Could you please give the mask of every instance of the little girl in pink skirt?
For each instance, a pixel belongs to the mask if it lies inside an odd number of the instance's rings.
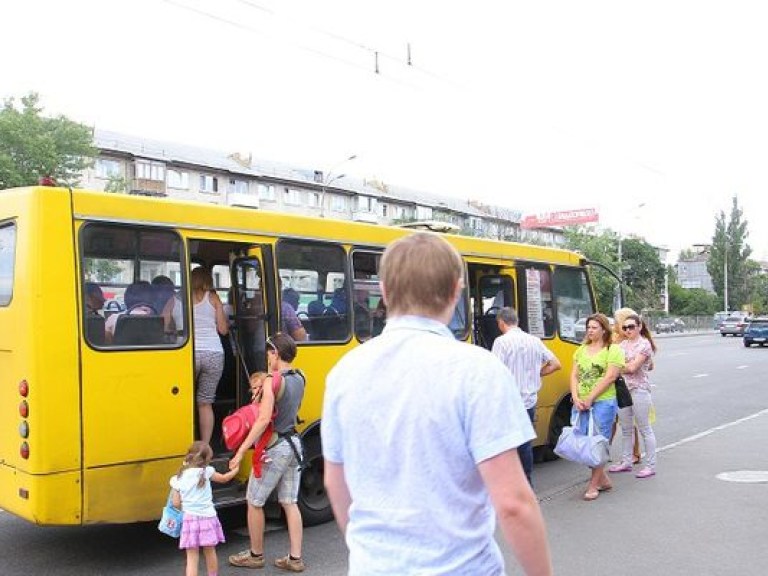
[[[211,481],[222,483],[229,482],[239,470],[235,469],[222,474],[209,465],[213,455],[211,447],[205,442],[197,441],[192,444],[178,473],[170,478],[170,485],[173,490],[173,505],[181,508],[184,514],[179,548],[186,550],[187,567],[186,576],[197,576],[200,551],[202,547],[208,576],[218,576],[218,562],[216,554],[216,545],[225,541],[222,529],[213,504]]]

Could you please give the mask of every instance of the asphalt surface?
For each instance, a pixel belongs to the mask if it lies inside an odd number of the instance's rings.
[[[768,410],[762,410],[749,417],[663,447],[658,456],[658,474],[654,478],[639,480],[629,473],[613,474],[614,488],[591,503],[582,500],[586,478],[557,495],[546,496],[541,505],[547,524],[556,574],[593,576],[614,573],[630,576],[665,575],[763,575],[768,573],[768,548],[765,544],[768,526]],[[727,481],[717,476],[727,474],[749,476],[758,482]],[[511,554],[506,554],[509,574],[522,574]]]

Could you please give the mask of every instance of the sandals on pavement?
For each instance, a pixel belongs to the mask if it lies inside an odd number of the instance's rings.
[[[587,501],[591,501],[596,500],[599,496],[600,493],[598,489],[591,489],[586,491],[583,497],[583,499]]]

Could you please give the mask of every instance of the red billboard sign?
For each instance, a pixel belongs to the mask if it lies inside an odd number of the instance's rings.
[[[529,215],[522,219],[520,223],[521,228],[526,229],[554,226],[563,226],[597,222],[599,218],[597,211],[591,208],[589,209],[573,210],[544,213],[536,215]]]

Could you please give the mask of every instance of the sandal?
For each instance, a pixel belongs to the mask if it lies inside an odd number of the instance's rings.
[[[591,501],[596,500],[599,496],[600,493],[598,489],[591,489],[586,491],[583,497],[583,499],[587,501]]]
[[[597,490],[600,492],[610,491],[613,487],[613,485],[611,484],[605,484],[598,486]]]

